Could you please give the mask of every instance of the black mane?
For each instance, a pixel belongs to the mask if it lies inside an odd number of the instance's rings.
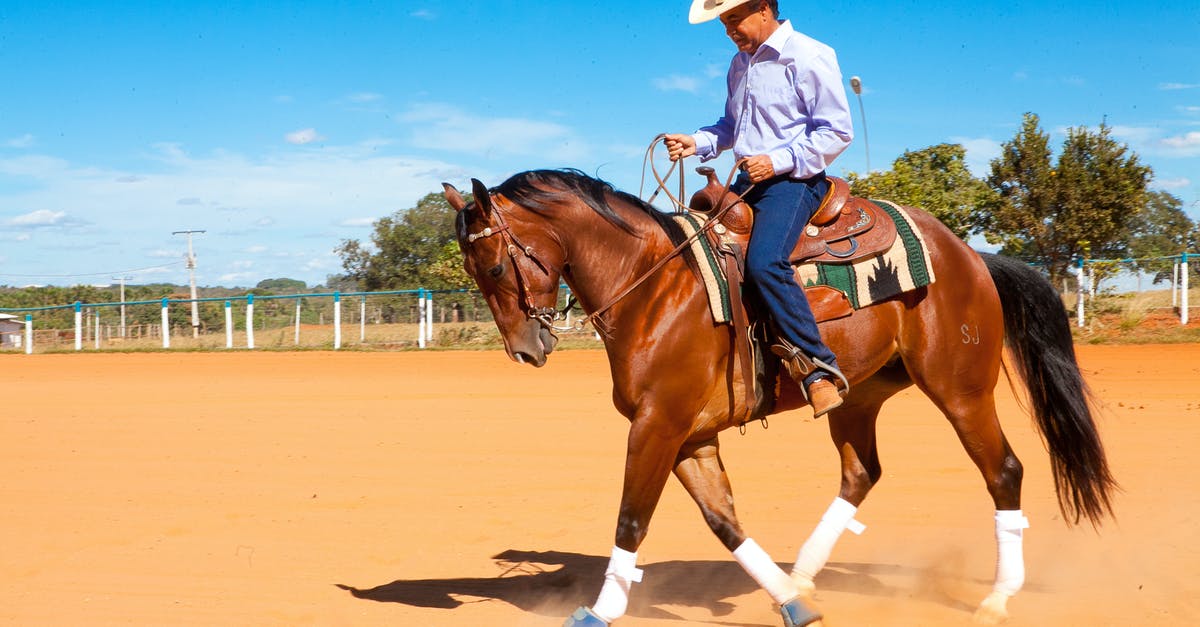
[[[608,196],[615,196],[654,217],[658,213],[653,207],[631,194],[617,190],[610,183],[589,176],[576,169],[532,170],[516,174],[490,191],[504,196],[513,202],[533,211],[544,213],[551,211],[553,205],[563,202],[568,196],[578,197],[593,210],[608,221],[628,232],[633,233],[632,226],[611,208]]]

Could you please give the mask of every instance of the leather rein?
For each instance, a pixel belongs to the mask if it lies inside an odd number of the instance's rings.
[[[610,336],[611,328],[602,320],[602,316],[689,246],[699,237],[708,231],[753,188],[753,184],[734,199],[718,207],[698,229],[641,275],[604,304],[571,326],[563,327],[555,326],[554,322],[565,319],[567,313],[575,303],[574,295],[561,310],[550,307],[538,307],[534,304],[528,287],[530,283],[517,259],[518,252],[531,260],[548,276],[552,270],[564,277],[563,269],[539,257],[531,246],[523,245],[504,218],[499,203],[494,202],[495,196],[490,196],[492,211],[498,224],[467,235],[468,244],[497,234],[505,241],[507,253],[516,273],[519,290],[524,293],[524,312],[527,318],[535,321],[552,333],[556,331],[580,330],[589,323],[598,331]],[[649,162],[659,187],[651,197],[651,202],[659,191],[666,191],[666,183],[653,166],[653,149],[666,135],[659,135],[651,143],[647,150],[645,162]],[[666,192],[680,213],[687,209],[681,200],[684,196],[683,170],[680,166],[680,196],[677,198]],[[736,162],[723,187],[727,193],[734,177],[743,164],[745,160]],[[675,162],[667,174],[667,178],[679,163]]]

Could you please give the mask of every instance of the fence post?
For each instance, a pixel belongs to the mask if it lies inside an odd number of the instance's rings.
[[[162,348],[170,348],[170,330],[169,323],[168,298],[165,297],[161,299],[161,322]]]
[[[360,343],[365,343],[365,331],[366,297],[364,295],[360,297]]]
[[[432,291],[427,292],[426,305],[426,316],[427,320],[426,329],[426,339],[431,342],[433,338],[433,310],[434,312]]]
[[[26,344],[25,349],[26,354],[33,354],[33,319],[32,314],[26,314],[25,337]]]
[[[254,301],[254,294],[248,294],[247,297],[246,323],[247,343],[247,349],[254,349],[253,317]]]
[[[333,295],[334,315],[334,349],[337,350],[341,348],[341,311],[340,292],[335,291]]]
[[[75,340],[74,343],[75,350],[78,351],[82,349],[82,320],[81,303],[77,300],[74,305]]]
[[[300,320],[301,312],[301,298],[297,297],[296,299],[294,329],[294,345],[298,346],[300,342],[300,326],[301,324]]]
[[[1085,286],[1085,277],[1084,260],[1081,258],[1078,262],[1077,295],[1077,327],[1084,327],[1084,315],[1085,307],[1084,300],[1086,291]]]
[[[1181,322],[1182,325],[1187,325],[1189,321],[1189,277],[1188,260],[1189,256],[1187,252],[1183,252],[1181,258],[1181,296],[1180,300]]]
[[[98,351],[101,347],[101,333],[100,312],[100,308],[96,306],[94,319],[95,325],[94,348]]]
[[[418,288],[418,315],[419,319],[418,338],[418,344],[419,348],[424,349],[426,345],[425,332],[425,327],[426,323],[425,316],[425,290],[422,288]]]
[[[224,306],[226,341],[226,349],[233,349],[233,325],[231,307],[231,301],[226,300]]]
[[[1177,259],[1173,259],[1173,271],[1171,283],[1171,287],[1172,301],[1171,306],[1175,308],[1178,304],[1178,295],[1179,275],[1180,261]]]

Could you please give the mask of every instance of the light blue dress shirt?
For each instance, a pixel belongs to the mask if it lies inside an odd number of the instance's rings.
[[[820,173],[848,146],[853,137],[852,121],[840,70],[834,49],[794,30],[789,21],[784,21],[752,56],[741,51],[733,57],[727,76],[727,98],[724,116],[714,125],[702,128],[695,134],[697,155],[705,162],[716,157],[723,151],[732,148],[737,159],[765,154],[770,156],[776,175],[786,174],[795,179],[805,179]]]

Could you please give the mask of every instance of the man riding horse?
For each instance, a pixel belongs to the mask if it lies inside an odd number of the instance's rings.
[[[789,374],[805,392],[817,418],[841,405],[847,390],[833,354],[823,341],[804,292],[794,277],[789,255],[829,187],[824,170],[848,146],[853,137],[851,117],[834,49],[794,30],[789,20],[778,20],[778,0],[693,0],[688,20],[697,24],[718,17],[738,50],[728,69],[725,114],[714,124],[691,134],[667,134],[664,139],[672,161],[696,154],[705,162],[731,147],[743,170],[730,190],[739,195],[755,210],[753,229],[746,255],[746,277],[773,320],[778,342],[771,350],[781,357]]]

